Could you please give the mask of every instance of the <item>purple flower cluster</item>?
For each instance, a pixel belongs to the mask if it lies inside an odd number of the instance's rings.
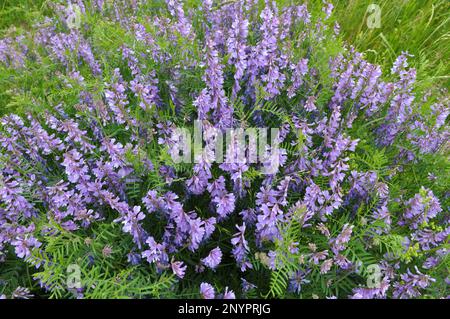
[[[438,199],[434,195],[432,191],[422,187],[419,194],[416,194],[413,198],[409,200],[405,203],[408,207],[404,214],[400,224],[403,225],[407,224],[410,228],[416,229],[423,224],[427,223],[431,219],[437,216],[442,210]]]
[[[217,299],[235,299],[235,293],[227,287],[225,289],[224,293],[216,296],[216,292],[213,286],[208,283],[203,282],[200,286],[200,292],[202,296],[203,299],[215,299],[217,296]]]
[[[14,38],[7,37],[7,38],[0,39],[0,62],[4,64],[5,66],[15,68],[20,68],[24,67],[27,58],[26,56],[28,51],[28,47],[24,42],[25,36],[19,36]]]
[[[264,267],[274,272],[295,265],[288,275],[290,293],[302,294],[316,286],[315,278],[326,278],[327,291],[337,290],[340,277],[352,298],[417,298],[437,280],[426,273],[444,263],[450,230],[448,210],[435,176],[414,195],[420,184],[400,190],[390,186],[403,178],[402,172],[425,154],[437,154],[448,142],[448,99],[429,104],[429,111],[417,101],[414,88],[415,70],[408,67],[407,52],[398,57],[391,71],[392,82],[384,81],[381,68],[364,60],[363,55],[350,48],[329,59],[330,76],[315,64],[316,50],[328,41],[334,41],[336,34],[329,34],[333,4],[325,3],[320,18],[312,17],[305,5],[280,8],[275,2],[233,1],[220,4],[204,0],[200,8],[189,11],[181,0],[166,0],[166,6],[151,16],[137,4],[113,5],[108,11],[100,0],[95,9],[126,35],[110,52],[103,52],[102,44],[89,41],[90,28],[71,29],[62,23],[61,29],[55,27],[55,18],[36,25],[33,57],[49,56],[58,72],[61,88],[80,98],[74,107],[65,100],[42,114],[6,115],[0,119],[0,262],[8,249],[25,262],[45,252],[49,224],[74,235],[91,236],[98,225],[114,225],[126,235],[118,239],[128,251],[118,264],[154,269],[157,274],[168,272],[180,281],[192,282],[204,275],[195,285],[204,299],[232,299],[258,287],[248,282],[250,276]],[[249,160],[250,145],[239,145],[237,137],[225,148],[225,162],[213,162],[217,136],[231,128],[245,128],[252,126],[279,126],[278,135],[271,137],[279,147],[267,146],[257,164]],[[192,164],[177,164],[169,158],[178,152],[176,126],[189,125],[197,118],[206,129],[202,142],[205,146]],[[19,69],[25,66],[30,54],[24,37],[0,39],[0,61],[8,68]],[[363,287],[363,271],[373,259],[379,262],[384,275],[378,288]],[[380,149],[389,154],[392,163],[375,163],[363,156],[366,149]],[[229,282],[203,282],[209,276],[218,276],[222,271],[234,278]],[[403,246],[391,254],[388,240],[404,238]],[[110,244],[102,250],[103,257],[115,257]],[[410,271],[412,260],[424,270]],[[80,4],[83,14],[88,15],[90,10]],[[354,138],[363,129],[365,138]],[[235,285],[234,275],[243,282]]]

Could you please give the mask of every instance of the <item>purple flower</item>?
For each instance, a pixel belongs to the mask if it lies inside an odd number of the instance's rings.
[[[261,214],[257,215],[257,222],[256,227],[258,236],[262,239],[269,240],[273,240],[279,236],[279,231],[277,225],[277,221],[282,219],[283,212],[277,203],[271,207],[265,204],[261,205]]]
[[[129,116],[128,111],[125,107],[129,104],[125,92],[128,85],[123,80],[119,69],[115,69],[114,74],[113,81],[116,81],[108,85],[108,89],[105,90],[105,98],[110,110],[114,115],[115,121],[119,124],[124,124],[129,120]]]
[[[241,8],[236,10],[236,14],[232,23],[231,27],[231,31],[229,36],[226,42],[227,46],[227,50],[230,56],[228,63],[234,65],[236,69],[234,76],[235,80],[232,95],[236,99],[237,93],[241,89],[239,81],[243,78],[245,71],[247,67],[247,47],[246,42],[248,34],[248,29],[249,23],[248,19],[243,17]]]
[[[34,296],[30,291],[28,288],[20,287],[19,285],[12,293],[11,299],[29,299],[33,297]]]
[[[333,259],[326,259],[322,264],[320,268],[320,272],[321,274],[325,274],[329,272],[333,264]]]
[[[244,222],[241,226],[236,225],[237,230],[238,228],[238,233],[234,234],[231,242],[233,246],[232,253],[237,263],[240,267],[241,271],[245,271],[248,268],[252,268],[251,264],[248,260],[247,255],[249,251],[248,241],[245,238],[245,234],[246,226]]]
[[[311,256],[310,260],[313,264],[318,265],[320,260],[325,260],[328,255],[328,250],[323,250],[325,251],[318,252],[314,252]],[[313,247],[315,247],[314,245]]]
[[[190,21],[186,18],[183,7],[183,3],[181,1],[177,0],[166,0],[167,6],[170,13],[172,17],[174,17],[177,21],[175,25],[176,31],[177,31],[181,34],[180,35],[187,38],[191,36],[191,25]]]
[[[353,291],[353,295],[348,298],[352,299],[375,299],[386,298],[386,293],[390,286],[389,280],[385,277],[380,281],[379,287],[373,288],[354,288]]]
[[[249,282],[243,278],[241,278],[241,284],[243,293],[246,293],[252,290],[257,288],[257,286]]]
[[[18,258],[26,258],[30,256],[31,254],[31,250],[34,248],[38,248],[43,244],[37,240],[33,235],[27,234],[23,234],[25,235],[20,235],[14,240],[10,243],[15,247],[15,252]]]
[[[215,297],[215,290],[213,286],[208,283],[203,282],[203,283],[200,284],[200,292],[202,296],[203,299],[214,299]]]
[[[222,257],[222,252],[220,248],[218,247],[217,247],[210,251],[209,255],[201,260],[204,265],[209,268],[214,269],[220,264]]]
[[[185,274],[187,267],[188,266],[184,266],[183,262],[177,261],[172,261],[171,264],[171,268],[174,274],[178,277],[182,279],[185,275]]]
[[[210,219],[205,220],[205,231],[204,240],[207,240],[212,234],[216,228],[216,226],[215,226],[217,222],[215,217],[208,218]]]
[[[249,208],[240,212],[239,215],[241,215],[243,220],[245,224],[252,225],[254,225],[257,219],[255,211],[253,208]]]
[[[403,219],[398,223],[401,225],[409,225],[413,229],[417,229],[421,224],[426,223],[431,219],[437,216],[442,210],[439,200],[435,197],[432,191],[422,187],[419,193],[417,194],[411,199],[406,202],[407,208],[403,216]]]
[[[159,244],[155,241],[153,237],[149,236],[146,242],[148,245],[149,249],[142,252],[142,257],[148,259],[146,260],[150,263],[167,264],[169,260],[167,253],[165,251],[165,245],[161,244]]]
[[[289,285],[288,290],[297,294],[300,294],[303,285],[310,283],[310,280],[306,279],[308,275],[310,272],[310,270],[305,271],[301,270],[297,270],[291,277],[289,281]]]
[[[201,195],[204,191],[207,185],[207,179],[203,178],[202,179],[203,175],[199,174],[201,175],[194,175],[189,179],[186,181],[186,185],[191,193],[197,195]]]
[[[450,233],[450,225],[441,231],[436,231],[436,232],[432,230],[427,228],[418,230],[412,234],[411,238],[417,240],[423,250],[429,250],[434,247],[436,247],[447,239]]]
[[[134,206],[132,210],[127,213],[122,219],[123,227],[123,231],[132,235],[135,242],[140,249],[142,239],[144,234],[144,231],[139,223],[139,222],[145,218],[145,214],[141,210],[141,206]]]
[[[338,253],[346,248],[346,244],[350,241],[351,235],[354,227],[353,225],[345,224],[340,234],[335,238],[330,240],[330,242],[332,249],[335,254],[339,254]]]
[[[325,20],[328,19],[331,15],[334,8],[333,4],[331,2],[329,3],[325,3],[325,5],[322,10],[323,10],[323,13],[324,11],[326,15]]]
[[[132,265],[136,265],[140,264],[141,260],[141,255],[137,253],[133,252],[129,252],[131,253],[127,254],[127,258],[128,262]]]
[[[228,290],[228,287],[225,287],[225,290],[223,296],[222,300],[223,299],[236,299],[235,294],[232,290]]]
[[[201,218],[195,218],[197,219],[192,219],[189,221],[190,231],[190,242],[189,249],[192,251],[196,251],[194,250],[198,249],[200,243],[203,239],[205,234],[205,222],[200,219]]]
[[[425,269],[431,269],[438,265],[440,261],[439,258],[432,256],[428,258],[427,258],[424,263],[422,267]]]
[[[423,274],[418,270],[416,265],[415,269],[417,274],[412,273],[408,268],[407,273],[401,274],[401,282],[394,283],[393,297],[396,298],[405,299],[412,298],[416,298],[421,296],[421,289],[424,289],[428,287],[430,283],[436,281],[428,275]]]
[[[284,66],[284,62],[278,53],[278,38],[280,34],[278,11],[276,7],[267,2],[265,7],[260,15],[262,22],[260,29],[262,35],[262,39],[254,49],[251,55],[249,63],[250,72],[255,74],[250,76],[253,83],[254,81],[258,70],[266,70],[261,76],[262,82],[266,84],[265,89],[267,93],[267,99],[272,98],[278,95],[283,87],[286,77],[284,73],[280,72],[280,66]]]
[[[260,191],[256,195],[256,205],[260,206],[264,204],[270,206],[276,203],[277,202],[276,195],[277,195],[276,191],[268,187],[261,187]]]
[[[24,67],[26,59],[26,54],[28,50],[27,46],[23,43],[24,37],[20,36],[15,38],[11,38],[7,37],[7,38],[0,39],[0,62],[4,63],[7,67],[20,68]]]
[[[219,178],[208,184],[207,189],[209,193],[210,193],[212,197],[217,197],[222,196],[225,192],[226,191],[225,186],[225,178],[222,176],[219,177]]]
[[[10,216],[18,217],[22,215],[29,219],[33,215],[35,211],[31,203],[28,202],[26,198],[22,195],[23,191],[19,182],[14,180],[5,180],[0,173],[0,180],[2,183],[0,189],[0,198],[1,202],[5,204],[6,211],[10,212]]]
[[[153,190],[150,190],[147,194],[142,200],[148,212],[151,213],[156,211],[162,209],[164,202],[162,198],[158,196],[157,192]]]
[[[292,84],[288,89],[288,97],[291,98],[295,96],[297,91],[303,83],[303,77],[307,74],[308,70],[308,59],[302,59],[296,64],[291,65],[291,69],[293,70],[292,79],[291,78]],[[307,105],[312,102],[310,102],[310,98],[308,98],[308,102],[306,103],[305,108],[309,111],[311,111],[315,109],[315,108],[314,104],[310,105]]]
[[[76,150],[74,149],[64,154],[64,160],[62,164],[66,169],[66,173],[70,182],[73,183],[81,182],[85,182],[89,181],[90,177],[88,174],[88,168],[85,164],[84,160],[81,154]]]
[[[223,194],[222,196],[213,198],[213,200],[212,200],[216,205],[216,210],[219,217],[223,219],[224,218],[235,210],[235,197],[233,193],[229,193],[227,194]]]
[[[207,108],[213,110],[212,119],[214,123],[216,123],[219,128],[223,128],[230,127],[232,123],[233,110],[228,101],[225,95],[225,92],[223,86],[224,81],[223,70],[223,66],[219,60],[219,53],[215,47],[215,43],[210,35],[206,40],[206,61],[207,69],[203,78],[207,85],[208,89],[202,93],[208,94],[208,99],[210,106]],[[199,113],[204,114],[207,110],[199,110]],[[205,105],[198,100],[197,105]]]

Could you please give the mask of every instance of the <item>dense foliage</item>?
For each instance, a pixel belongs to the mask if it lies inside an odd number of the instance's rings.
[[[407,51],[396,58],[391,68],[384,70],[340,39],[340,28],[332,16],[333,4],[316,1],[310,4],[248,0],[236,1],[98,1],[47,2],[45,18],[37,17],[32,26],[5,29],[0,44],[0,100],[2,104],[0,136],[0,292],[4,297],[27,298],[33,295],[57,298],[433,298],[448,296],[450,179],[448,115],[450,111],[447,90],[435,87],[428,91],[415,89],[416,70],[409,67]],[[192,131],[195,119],[219,133],[229,128],[269,127],[281,129],[275,139],[280,145],[280,153],[269,148],[260,162],[233,161],[239,148],[225,148],[227,162],[219,163],[209,161],[214,136],[204,136],[205,149],[195,163],[178,163],[173,160],[175,127],[185,127]],[[262,169],[272,164],[274,155],[281,164],[277,171],[266,175]],[[79,268],[80,286],[70,286],[70,280]]]

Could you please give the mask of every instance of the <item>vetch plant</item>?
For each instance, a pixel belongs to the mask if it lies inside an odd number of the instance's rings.
[[[445,91],[420,96],[415,89],[416,71],[409,67],[407,51],[398,57],[390,70],[383,69],[340,40],[331,2],[308,7],[304,4],[282,5],[272,1],[229,1],[153,1],[70,1],[52,6],[52,15],[37,20],[32,30],[13,30],[0,43],[0,73],[15,82],[14,99],[37,106],[24,113],[4,115],[0,121],[0,273],[6,278],[0,289],[6,297],[39,295],[54,298],[255,298],[442,298],[448,293],[449,177],[448,171],[449,99]],[[61,17],[79,7],[81,21],[78,28]],[[49,86],[47,94],[28,89],[29,80],[34,88],[39,80]],[[22,285],[8,267],[18,267],[27,280]]]

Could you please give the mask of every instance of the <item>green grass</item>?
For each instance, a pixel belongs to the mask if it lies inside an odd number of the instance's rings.
[[[450,87],[450,1],[445,0],[338,0],[333,2],[335,6],[335,17],[341,26],[341,31],[346,40],[360,51],[366,53],[367,60],[382,65],[384,70],[389,69],[396,57],[403,51],[407,51],[414,56],[409,63],[416,68],[418,80],[421,87],[439,86]],[[367,17],[371,14],[367,12],[368,5],[373,3],[381,7],[381,27],[377,29],[369,29],[367,25]]]
[[[11,26],[27,28],[31,27],[34,19],[42,13],[46,8],[45,4],[49,1],[46,0],[0,0],[0,34]]]

